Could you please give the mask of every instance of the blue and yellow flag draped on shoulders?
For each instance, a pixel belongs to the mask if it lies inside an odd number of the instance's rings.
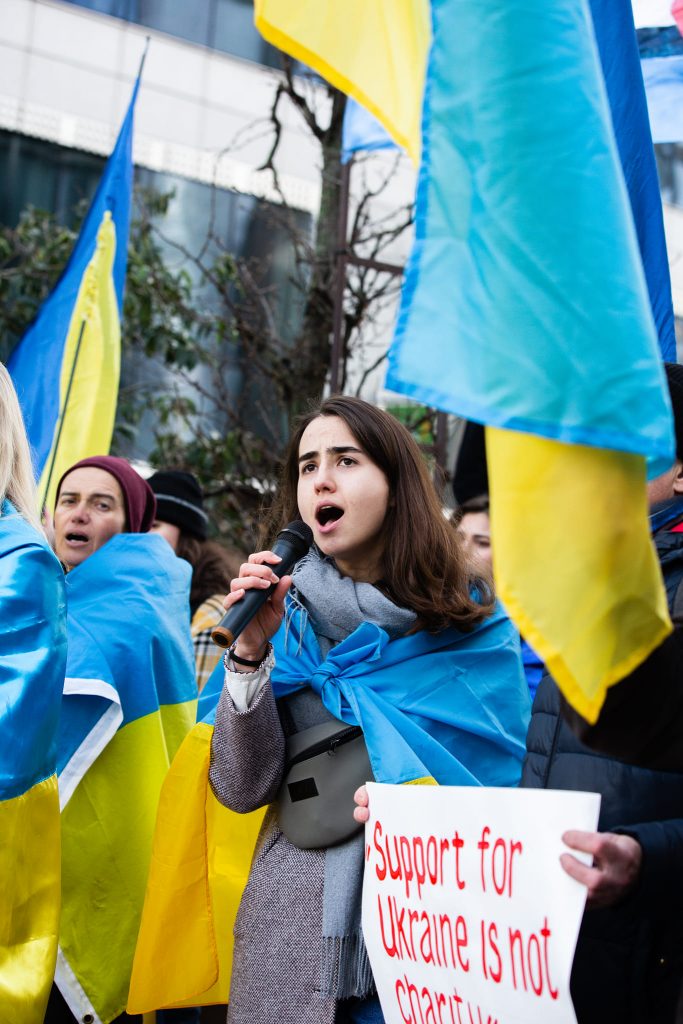
[[[529,717],[529,696],[523,676],[518,635],[499,606],[484,622],[467,634],[451,628],[434,635],[423,630],[394,640],[376,624],[363,623],[324,658],[306,612],[290,603],[287,625],[274,638],[275,666],[271,677],[274,692],[278,699],[309,685],[334,717],[362,728],[376,782],[399,784],[428,781],[444,785],[476,785],[509,786],[518,785]]]
[[[458,785],[516,785],[519,779],[531,706],[522,671],[518,634],[500,609],[467,635],[451,629],[434,636],[424,632],[390,641],[386,631],[366,622],[323,658],[305,611],[288,598],[287,619],[273,640],[275,664],[271,680],[277,698],[311,685],[333,716],[362,726],[376,780],[391,783],[434,783]],[[213,722],[225,672],[219,663],[202,695],[199,713],[206,716],[185,741],[164,784],[150,874],[127,1011],[137,1013],[165,1007],[228,1000],[233,926],[264,810],[240,816],[219,806],[207,783]]]
[[[0,1020],[13,1024],[42,1024],[55,968],[60,914],[60,824],[56,769],[57,759],[57,731],[66,660],[66,606],[62,568],[43,538],[23,520],[7,500],[0,507],[0,781]]]
[[[50,509],[54,507],[55,487],[65,470],[81,458],[110,452],[120,375],[120,339],[133,181],[132,146],[134,111],[140,81],[138,77],[114,150],[110,156],[70,258],[60,278],[9,359],[8,367],[18,394],[32,450],[41,501]]]
[[[63,903],[56,982],[77,1019],[88,1013],[95,1024],[106,1024],[124,1011],[150,858],[153,831],[162,781],[176,752],[195,719],[196,689],[189,625],[190,567],[156,534],[120,534],[67,574],[69,649],[59,734],[58,760],[62,817],[62,881]]]

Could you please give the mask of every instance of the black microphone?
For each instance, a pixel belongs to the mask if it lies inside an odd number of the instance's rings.
[[[268,589],[247,590],[243,598],[229,609],[211,633],[211,639],[215,644],[224,649],[229,648],[256,614],[275,588],[276,584],[272,584]],[[278,535],[272,551],[281,557],[281,562],[270,567],[278,579],[288,574],[296,563],[308,551],[313,539],[312,531],[304,522],[297,520],[288,524]]]

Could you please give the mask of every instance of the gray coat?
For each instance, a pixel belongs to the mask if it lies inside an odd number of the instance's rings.
[[[228,1024],[334,1024],[336,1001],[320,992],[323,958],[322,920],[325,850],[298,850],[281,834],[272,807],[267,813],[258,840],[249,877],[235,923],[235,941]],[[213,792],[222,804],[242,814],[272,802],[278,791],[284,770],[285,736],[271,686],[266,684],[246,712],[238,712],[225,686],[221,696],[215,721],[209,778]],[[313,691],[305,690],[287,702],[295,732],[331,717]],[[362,834],[349,841],[363,844]]]

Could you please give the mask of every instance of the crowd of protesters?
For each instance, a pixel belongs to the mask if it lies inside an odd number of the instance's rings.
[[[365,779],[395,782],[427,777],[441,784],[539,787],[599,792],[603,798],[598,832],[566,832],[562,867],[588,889],[570,986],[579,1024],[610,1021],[673,1024],[683,975],[683,891],[677,873],[683,858],[683,760],[680,755],[680,628],[683,605],[683,368],[666,366],[679,443],[676,465],[650,485],[652,527],[676,632],[625,684],[625,696],[592,731],[563,707],[558,688],[495,600],[483,434],[469,425],[454,478],[458,510],[447,520],[416,441],[392,416],[358,399],[334,396],[295,423],[275,506],[268,515],[260,548],[246,558],[210,539],[201,489],[192,473],[169,468],[145,481],[124,459],[98,455],[71,466],[58,483],[54,512],[54,558],[36,516],[28,450],[11,381],[0,366],[0,605],[45,622],[47,656],[34,663],[35,686],[60,686],[66,676],[62,732],[83,713],[74,702],[73,679],[88,676],[77,660],[98,663],[120,699],[118,723],[137,723],[154,710],[173,706],[175,718],[161,727],[159,746],[167,766],[194,719],[194,700],[217,671],[222,683],[212,743],[208,783],[220,803],[241,814],[268,805],[238,914],[228,1019],[231,1024],[272,1021],[281,1024],[376,1024],[383,1020],[360,925],[365,822],[370,814]],[[100,908],[101,866],[71,852],[83,838],[66,832],[63,903],[85,892],[84,942],[112,925]],[[305,800],[291,801],[292,765],[307,756],[324,783],[326,767],[314,758],[341,743],[349,746],[343,774],[313,820]],[[224,655],[209,639],[221,616],[251,592],[269,590],[270,595]],[[294,519],[309,526],[314,543],[291,571],[279,578],[272,540]],[[60,958],[45,1021],[60,1024],[88,1019]],[[103,763],[119,784],[118,745],[102,742],[76,776],[75,796]],[[627,722],[644,714],[642,682],[664,702],[642,726],[648,739],[630,756]],[[23,669],[3,636],[4,683]],[[196,1022],[200,1010],[160,1011],[157,1022]],[[123,1021],[128,964],[108,1020]],[[101,630],[105,618],[117,620],[106,648]],[[329,668],[341,643],[346,668]],[[574,857],[571,850],[593,855],[592,865]],[[125,801],[134,808],[138,793],[128,787]],[[153,771],[141,755],[139,775]]]

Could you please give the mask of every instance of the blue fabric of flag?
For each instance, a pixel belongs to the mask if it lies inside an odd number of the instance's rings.
[[[56,761],[57,728],[66,659],[66,604],[63,573],[60,565],[43,538],[25,522],[7,500],[0,506],[0,607],[4,613],[0,634],[0,731],[4,739],[0,746],[0,801],[18,797],[54,773]]]
[[[651,457],[653,475],[671,466],[674,455],[672,420],[649,298],[617,148],[590,13],[583,0],[563,0],[541,5],[519,0],[496,6],[482,0],[432,0],[433,32],[423,119],[423,161],[418,182],[416,237],[408,268],[386,386],[422,402],[481,422],[566,442],[627,451]]]
[[[203,722],[213,727],[215,723],[215,716],[225,677],[225,669],[223,659],[221,659],[211,674],[199,697],[196,719],[197,723]]]
[[[671,287],[659,184],[638,47],[631,3],[626,0],[590,0],[590,6],[621,164],[628,192],[662,358],[668,361],[676,361],[676,347]]]
[[[356,152],[390,149],[400,149],[379,121],[361,105],[350,97],[347,100],[344,114],[342,134],[342,162],[347,163]]]
[[[51,449],[60,410],[60,381],[64,349],[73,311],[84,274],[96,248],[97,234],[106,211],[111,212],[116,234],[116,249],[113,271],[113,277],[119,313],[122,317],[133,180],[132,147],[134,111],[139,85],[138,79],[114,149],[107,163],[70,258],[56,286],[42,305],[36,318],[13,351],[7,365],[17,391],[33,453],[35,476],[39,479]]]
[[[158,711],[160,707],[188,702],[196,698],[193,655],[189,627],[189,585],[192,568],[182,559],[177,558],[165,539],[153,534],[121,534],[114,537],[67,575],[69,645],[65,690],[60,727],[58,766],[61,776],[78,757],[76,781],[116,731],[131,722]]]
[[[289,600],[284,623],[273,639],[275,662],[271,680],[276,699],[308,686],[318,693],[328,711],[338,719],[362,727],[376,781],[397,784],[430,778],[443,785],[514,785],[518,783],[531,702],[522,672],[518,634],[499,606],[487,620],[467,634],[449,628],[435,635],[423,631],[393,640],[378,626],[365,622],[331,650],[324,660],[306,611]]]
[[[57,954],[60,907],[60,828],[58,787],[55,773],[58,725],[66,658],[66,602],[63,570],[41,533],[27,523],[8,500],[0,500],[0,753],[0,1020],[12,1024],[35,1024],[43,1019],[54,974]]]

